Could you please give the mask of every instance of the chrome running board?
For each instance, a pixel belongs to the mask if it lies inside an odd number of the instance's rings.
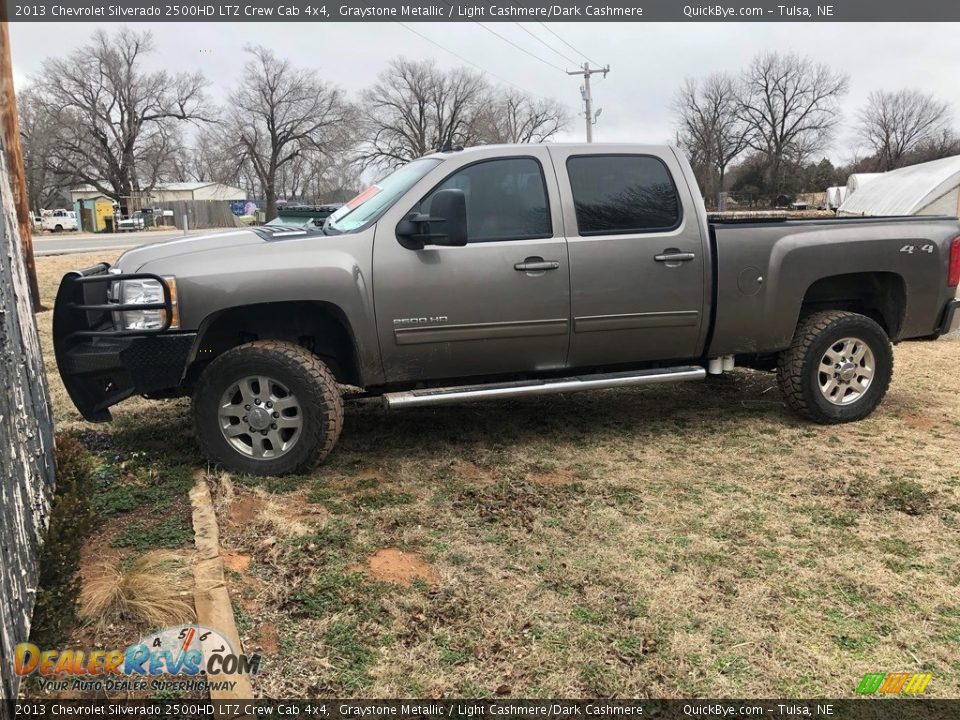
[[[586,375],[562,378],[425,389],[388,393],[382,395],[384,406],[389,409],[457,403],[461,402],[519,397],[631,386],[706,379],[706,369],[699,366],[679,366],[679,367],[612,373]]]

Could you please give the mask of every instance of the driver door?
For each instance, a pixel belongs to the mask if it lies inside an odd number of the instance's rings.
[[[428,179],[423,196],[415,206],[396,207],[377,223],[373,269],[377,325],[386,382],[466,378],[548,370],[565,366],[569,336],[570,291],[567,250],[560,217],[558,193],[547,149],[532,147],[521,156],[490,156],[484,151],[467,152],[453,172],[447,160]],[[467,245],[460,247],[429,245],[419,250],[404,249],[396,235],[397,222],[412,211],[429,213],[432,192],[450,188],[463,190],[467,213]]]

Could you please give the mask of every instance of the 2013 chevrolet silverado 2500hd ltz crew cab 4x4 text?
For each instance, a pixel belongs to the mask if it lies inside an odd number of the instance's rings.
[[[104,264],[65,275],[56,300],[54,328],[57,365],[73,401],[88,421],[108,421],[111,406],[136,393],[155,399],[190,394],[198,443],[212,461],[233,470],[260,475],[307,471],[333,449],[344,421],[341,385],[358,386],[391,408],[698,379],[738,364],[776,372],[788,407],[817,423],[857,421],[874,411],[888,388],[893,368],[891,341],[935,337],[960,328],[960,222],[954,217],[919,217],[709,222],[690,166],[677,151],[664,146],[548,144],[480,147],[429,155],[401,167],[333,213],[321,227],[262,227],[154,244],[127,251],[112,267]]]

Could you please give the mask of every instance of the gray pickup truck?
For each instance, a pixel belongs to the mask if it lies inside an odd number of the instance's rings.
[[[678,152],[664,146],[551,144],[480,147],[434,154],[404,165],[333,213],[321,227],[260,227],[149,245],[125,252],[113,267],[103,264],[64,276],[54,313],[55,350],[60,374],[78,410],[91,422],[109,421],[109,407],[136,393],[155,399],[191,394],[197,441],[212,461],[235,471],[266,475],[307,471],[331,451],[343,426],[342,385],[356,386],[393,408],[699,379],[740,366],[776,372],[788,407],[818,423],[861,420],[881,402],[892,376],[892,341],[934,337],[959,329],[960,225],[955,217],[919,217],[709,222],[690,167]]]

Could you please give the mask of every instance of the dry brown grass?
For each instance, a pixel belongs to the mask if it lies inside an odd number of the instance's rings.
[[[106,561],[87,571],[81,595],[80,615],[88,623],[103,625],[120,622],[151,628],[167,626],[191,621],[194,617],[191,566],[190,557],[182,553],[167,551],[151,551],[125,565],[121,559]]]
[[[897,345],[895,380],[879,412],[861,423],[826,428],[802,422],[785,411],[769,374],[739,372],[715,382],[389,413],[367,400],[349,404],[341,443],[325,465],[310,477],[270,480],[233,477],[233,500],[220,503],[221,540],[229,548],[253,556],[249,568],[229,574],[244,642],[277,636],[256,690],[271,696],[487,696],[506,686],[512,696],[789,697],[850,697],[864,672],[921,671],[933,673],[927,696],[960,697],[960,371],[960,339]],[[119,406],[113,432],[126,443],[144,443],[189,422],[183,401],[156,404],[137,400]],[[417,555],[430,565],[434,581],[396,587],[352,570],[385,547]],[[58,421],[79,424],[52,371],[50,379]],[[202,463],[186,442],[177,444],[178,462]]]

